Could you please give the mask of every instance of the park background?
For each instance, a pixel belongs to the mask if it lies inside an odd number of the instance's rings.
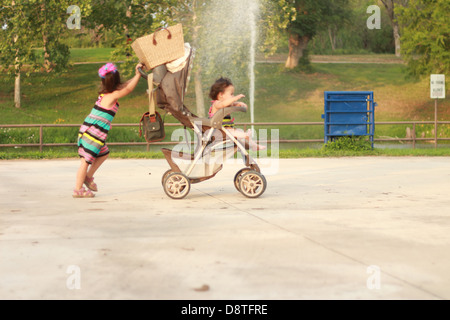
[[[0,33],[0,125],[17,124],[67,124],[80,125],[96,101],[99,82],[96,70],[108,60],[117,63],[124,79],[132,75],[137,60],[129,44],[140,36],[152,33],[158,28],[179,23],[183,23],[185,40],[197,49],[185,105],[200,116],[209,109],[208,88],[217,76],[230,76],[235,82],[237,91],[250,96],[248,70],[249,66],[247,14],[251,11],[256,13],[257,42],[254,67],[255,80],[254,102],[255,122],[320,122],[324,104],[323,91],[373,91],[376,103],[375,121],[433,121],[435,101],[430,98],[430,74],[448,74],[450,67],[450,27],[447,20],[450,9],[449,1],[399,0],[370,1],[366,0],[294,1],[285,0],[173,1],[169,0],[151,1],[136,0],[118,1],[80,0],[75,4],[81,11],[67,11],[73,1],[1,1],[0,20],[2,27]],[[375,149],[325,150],[321,144],[282,144],[280,152],[281,157],[355,155],[450,155],[446,141],[440,142],[436,150],[432,140],[417,144],[414,150],[408,142],[378,143]],[[13,145],[0,148],[0,158],[44,158],[77,156],[75,147],[45,147],[41,153],[36,148],[14,147],[15,144],[39,144],[39,128],[18,128],[0,127],[0,143]],[[135,91],[120,101],[121,108],[113,123],[138,123],[142,114],[149,108],[145,81],[141,81]],[[323,139],[323,126],[264,126],[255,128],[279,129],[281,139]],[[78,127],[44,128],[45,143],[76,143]],[[145,146],[132,147],[112,146],[114,157],[162,157],[156,145],[148,151]],[[125,128],[113,127],[107,142],[144,142],[137,127]],[[393,139],[406,137],[410,124],[376,126],[375,138]],[[450,121],[450,104],[447,98],[438,100],[438,120]],[[434,138],[434,124],[416,125],[415,137]],[[450,124],[439,124],[437,134],[438,138],[450,138]],[[375,22],[373,6],[379,8],[379,28],[370,28],[370,23]],[[248,113],[235,115],[237,123],[250,121]],[[167,127],[166,141],[170,141],[171,133],[175,127]],[[177,122],[170,116],[166,116],[166,123]]]

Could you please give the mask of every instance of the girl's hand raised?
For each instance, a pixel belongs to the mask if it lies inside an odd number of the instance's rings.
[[[142,63],[138,63],[135,68],[135,72],[137,76],[138,75],[140,74],[138,69],[141,68],[145,67],[144,66]]]

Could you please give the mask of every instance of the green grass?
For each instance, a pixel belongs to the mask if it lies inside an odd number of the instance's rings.
[[[98,48],[94,49],[86,48],[71,48],[71,54],[70,61],[74,63],[81,62],[100,62],[109,61],[111,53],[115,49],[111,48]]]
[[[282,64],[270,64],[258,63],[256,67],[255,122],[323,122],[323,91],[374,91],[375,101],[379,104],[375,111],[375,121],[434,120],[434,101],[429,98],[429,88],[428,79],[418,80],[405,78],[405,66],[401,64],[313,64],[312,73],[301,73],[284,69]],[[5,76],[0,77],[0,124],[81,124],[96,100],[99,83],[97,71],[101,64],[75,64],[68,72],[55,76],[49,76],[45,74],[33,74],[29,77],[22,77],[22,109],[16,109],[13,104],[14,80]],[[145,81],[141,80],[134,92],[120,101],[120,109],[113,123],[138,123],[142,114],[148,110],[148,101],[146,93],[147,85]],[[280,139],[323,139],[323,126],[262,126],[255,129],[278,129]],[[10,129],[0,128],[0,143],[37,143],[39,139],[38,129]],[[92,62],[107,61],[112,48],[97,48],[95,49],[72,49],[71,62],[88,61]],[[75,143],[77,128],[44,128],[44,143]],[[120,128],[113,125],[108,141],[145,141],[138,136],[137,128]],[[375,137],[405,137],[407,125],[380,125],[376,127]],[[439,120],[450,120],[450,103],[448,99],[439,100]],[[193,81],[191,81],[184,104],[196,113]],[[421,125],[416,128],[418,136],[433,137],[433,125]],[[250,112],[234,114],[237,122],[250,122]],[[207,97],[211,79],[206,79],[203,85],[205,108],[209,107]],[[450,137],[450,126],[440,125],[438,133],[439,137]],[[236,88],[236,92],[247,94],[244,102],[248,103],[248,88]],[[166,141],[169,141],[174,127],[166,127]],[[166,116],[166,122],[178,123],[172,116]],[[286,150],[296,147],[289,145],[280,147]]]
[[[70,56],[69,63],[96,62],[100,62],[109,61],[111,53],[115,49],[111,48],[94,48],[96,49],[88,48],[71,48],[70,51]],[[43,58],[43,49],[35,49],[35,55]]]
[[[331,151],[327,151],[320,149],[305,148],[301,149],[285,149],[279,150],[278,158],[323,158],[346,157],[367,157],[374,156],[397,157],[446,157],[450,156],[450,148],[426,149],[376,149],[365,151],[353,151],[349,150]],[[25,151],[23,150],[14,150],[0,151],[0,160],[35,159],[65,159],[69,158],[73,159],[78,158],[75,148],[64,148],[52,149],[48,148],[42,153],[38,151],[29,149]],[[155,150],[151,151],[124,151],[117,147],[110,147],[111,151],[110,158],[117,159],[164,159],[163,154],[159,151]],[[269,150],[267,157],[271,156]]]

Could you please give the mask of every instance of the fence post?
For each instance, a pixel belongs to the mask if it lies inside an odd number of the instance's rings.
[[[438,123],[438,119],[437,121],[438,117],[437,104],[437,99],[435,99],[435,122],[434,127],[435,127],[434,131],[436,132],[434,132],[435,138],[435,148],[437,148],[438,138],[437,129]]]
[[[39,149],[42,154],[43,151],[43,125],[40,125],[39,128]]]
[[[416,124],[414,121],[413,126],[413,134],[412,132],[413,138],[413,149],[415,149],[416,137]]]

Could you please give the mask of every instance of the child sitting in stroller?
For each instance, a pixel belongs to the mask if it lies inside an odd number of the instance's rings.
[[[209,116],[210,118],[220,109],[233,106],[243,107],[247,108],[247,104],[237,101],[246,96],[240,94],[234,97],[234,87],[230,79],[221,77],[211,86],[210,90],[211,106],[209,110]],[[250,148],[254,151],[267,149],[265,148],[267,147],[259,145],[251,139],[252,133],[250,129],[245,132],[243,130],[235,128],[233,120],[229,114],[223,120],[222,124],[223,128],[230,131],[232,135],[239,139],[245,139],[248,141]]]

